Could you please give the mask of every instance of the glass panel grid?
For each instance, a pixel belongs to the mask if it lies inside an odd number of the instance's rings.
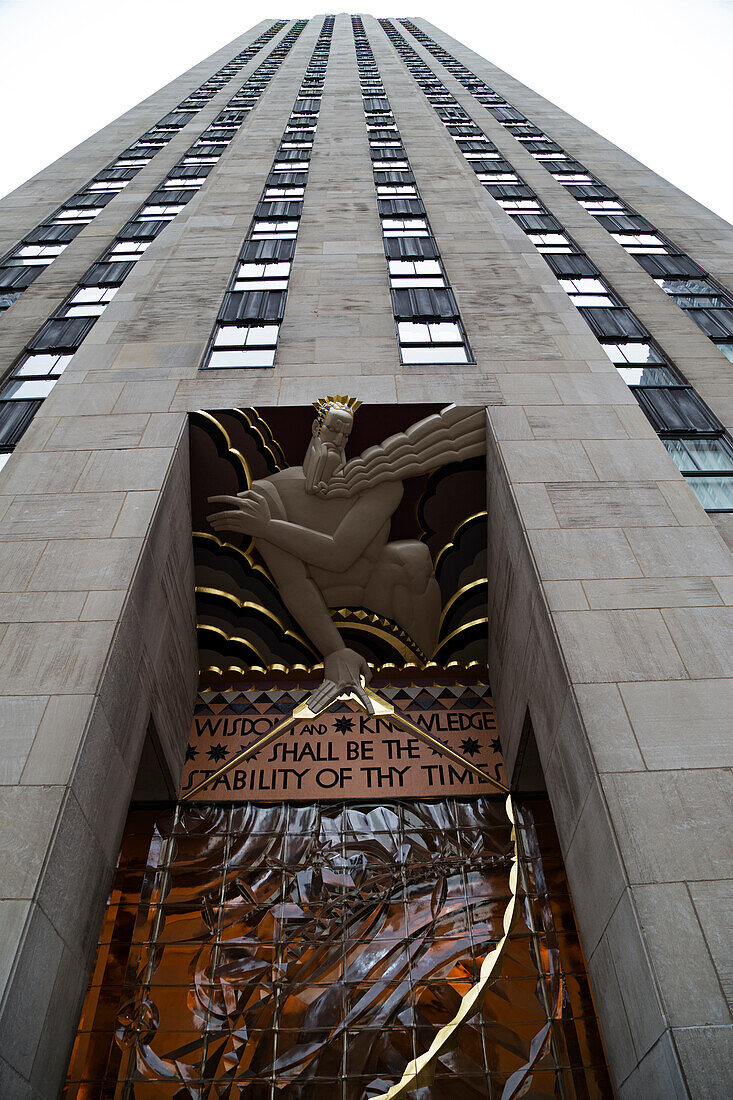
[[[224,1095],[296,1098],[327,1095],[360,1100],[397,1082],[409,1060],[427,1049],[438,1029],[453,1019],[460,1001],[475,983],[482,960],[502,935],[502,917],[509,897],[510,831],[501,800],[483,799],[436,802],[178,807],[171,812],[133,811],[130,815],[64,1096],[103,1095],[162,1097],[193,1086],[207,1100]],[[463,1029],[457,1050],[437,1064],[436,1082],[420,1096],[428,1100],[468,1090],[478,1097],[499,1097],[508,1078],[526,1062],[532,1040],[546,1025],[556,1002],[551,1041],[533,1073],[550,1097],[612,1096],[556,838],[546,803],[536,800],[519,808],[524,903],[497,981],[490,987],[483,1008]]]

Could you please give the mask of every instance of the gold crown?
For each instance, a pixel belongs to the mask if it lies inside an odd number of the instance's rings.
[[[316,409],[319,425],[322,425],[328,412],[334,408],[350,412],[353,416],[361,405],[361,401],[353,397],[346,395],[330,395],[320,398],[313,402],[313,407]]]

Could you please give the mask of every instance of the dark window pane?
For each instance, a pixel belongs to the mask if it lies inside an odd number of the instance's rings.
[[[687,312],[704,332],[713,339],[723,339],[727,337],[733,337],[733,310],[723,309],[692,309]]]
[[[284,312],[286,291],[261,291],[231,292],[226,294],[223,306],[219,316],[220,321],[231,322],[244,320],[253,321],[274,321],[282,319]]]
[[[610,338],[633,337],[641,337],[646,334],[633,315],[630,310],[622,308],[615,309],[609,308],[580,308],[580,311],[596,335],[602,337]]]
[[[633,391],[647,417],[657,431],[695,431],[706,432],[720,430],[721,425],[693,390],[683,387],[675,388],[637,388]]]
[[[13,288],[22,290],[31,284],[44,269],[43,266],[11,266],[4,268],[0,268],[0,289],[8,289]]]
[[[42,400],[21,400],[17,401],[0,402],[0,445],[7,446],[15,446],[25,431],[41,404]]]
[[[67,319],[54,319],[46,323],[28,346],[34,350],[75,350],[80,345],[95,322],[96,318],[75,317]]]
[[[683,276],[687,275],[704,277],[705,273],[703,269],[688,257],[679,255],[638,255],[636,258],[649,274],[656,278],[667,276]]]
[[[394,314],[397,319],[405,319],[458,318],[458,308],[450,288],[411,288],[394,290],[392,292]]]

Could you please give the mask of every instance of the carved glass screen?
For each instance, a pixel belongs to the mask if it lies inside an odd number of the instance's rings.
[[[441,1028],[453,1019],[477,981],[481,964],[502,936],[502,918],[510,898],[511,831],[500,799],[333,803],[181,807],[166,812],[138,810],[130,816],[69,1073],[65,1098],[214,1098],[363,1100],[386,1095],[398,1085],[409,1062],[432,1045]],[[489,987],[481,1010],[466,1021],[456,1045],[435,1061],[433,1081],[402,1095],[420,1098],[596,1098],[612,1096],[567,885],[547,803],[536,799],[517,806],[522,903],[496,979]]]

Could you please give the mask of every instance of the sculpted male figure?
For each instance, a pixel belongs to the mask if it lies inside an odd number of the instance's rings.
[[[483,423],[478,428],[474,412],[451,407],[370,449],[353,462],[346,462],[345,448],[359,403],[347,398],[325,399],[315,404],[318,411],[303,466],[291,467],[253,483],[252,488],[236,496],[213,496],[209,500],[230,505],[231,509],[208,517],[214,530],[237,530],[252,536],[287,606],[324,658],[324,684],[313,697],[312,707],[353,691],[371,709],[361,682],[368,683],[371,674],[364,657],[345,646],[327,608],[349,606],[365,607],[400,624],[429,657],[436,646],[441,606],[440,593],[427,546],[416,540],[388,542],[391,518],[403,495],[402,478],[436,468],[443,462],[480,453],[484,446]]]

